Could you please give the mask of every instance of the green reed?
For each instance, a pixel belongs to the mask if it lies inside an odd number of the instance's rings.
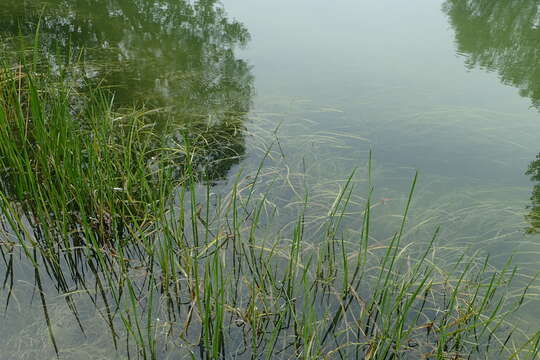
[[[324,215],[311,222],[310,195],[307,190],[284,218],[274,198],[278,180],[262,183],[264,165],[272,154],[269,146],[252,177],[239,174],[227,190],[204,181],[204,164],[197,163],[201,150],[191,140],[189,125],[168,124],[169,132],[165,134],[155,126],[155,113],[142,111],[116,112],[110,97],[97,90],[82,95],[60,79],[52,80],[25,67],[4,65],[1,75],[0,106],[0,202],[5,230],[1,244],[5,273],[4,290],[13,291],[13,261],[28,261],[33,267],[53,348],[59,358],[68,358],[47,312],[46,283],[63,296],[82,333],[88,320],[80,317],[74,292],[86,293],[99,310],[99,318],[110,328],[110,342],[121,356],[146,359],[173,358],[223,359],[228,358],[283,358],[322,359],[334,357],[364,359],[420,358],[538,358],[540,335],[523,332],[513,314],[530,301],[528,293],[537,285],[535,277],[522,287],[514,284],[521,274],[509,261],[502,269],[493,268],[487,259],[465,252],[457,259],[441,261],[437,256],[437,229],[428,243],[417,243],[404,235],[416,184],[415,176],[404,208],[400,226],[389,240],[375,240],[372,227],[371,160],[367,164],[368,195],[360,209],[351,212],[356,173],[347,178]]]

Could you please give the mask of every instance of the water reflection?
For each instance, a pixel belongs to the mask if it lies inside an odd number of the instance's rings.
[[[529,206],[530,210],[526,217],[530,225],[527,229],[527,233],[540,233],[540,152],[534,161],[531,162],[527,171],[526,174],[530,176],[532,181],[538,182],[533,188],[531,198],[531,205]]]
[[[478,67],[497,72],[502,82],[518,88],[521,95],[530,98],[534,106],[540,108],[540,55],[538,46],[540,39],[540,0],[524,0],[520,1],[506,0],[501,1],[481,0],[448,0],[444,5],[444,10],[448,14],[450,23],[455,33],[456,44],[458,52],[466,57],[466,63],[469,68]]]
[[[32,1],[6,0],[0,6],[0,35],[5,39],[19,39],[22,33],[30,45],[36,31],[36,24],[40,23],[40,50],[50,69],[57,71],[78,57],[85,60],[70,68],[73,80],[90,87],[98,84],[113,89],[116,107],[142,107],[163,109],[151,119],[164,128],[166,123],[172,120],[188,129],[196,145],[202,149],[198,160],[206,178],[212,180],[221,179],[245,152],[243,123],[251,102],[253,80],[248,63],[235,57],[235,47],[246,45],[250,34],[241,23],[228,19],[224,10],[215,0],[187,1],[159,0],[36,0]],[[20,41],[4,41],[4,49],[15,50]]]
[[[454,31],[458,53],[464,55],[467,67],[472,68],[477,67],[498,73],[501,81],[505,84],[513,86],[518,88],[521,96],[528,97],[531,101],[534,108],[540,109],[540,0],[523,0],[519,1],[507,0],[498,1],[484,0],[447,0],[443,6]],[[529,213],[525,216],[529,224],[526,233],[540,233],[540,153],[530,164],[526,174],[537,183],[533,188],[531,199],[532,203],[529,207]]]

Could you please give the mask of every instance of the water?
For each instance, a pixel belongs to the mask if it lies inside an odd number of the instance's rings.
[[[418,218],[436,216],[452,241],[464,237],[478,238],[480,232],[486,239],[501,233],[514,233],[510,238],[494,242],[490,252],[496,256],[514,251],[537,254],[537,237],[522,235],[538,233],[538,184],[532,177],[537,171],[538,138],[540,134],[538,52],[538,2],[446,1],[419,1],[413,5],[397,1],[346,1],[339,4],[316,2],[307,6],[303,2],[287,3],[279,1],[263,4],[232,1],[227,4],[228,11],[248,27],[253,40],[240,52],[252,65],[256,83],[253,111],[285,112],[283,134],[294,136],[327,132],[338,135],[342,146],[318,146],[312,160],[322,162],[319,177],[329,172],[342,177],[366,158],[366,151],[372,150],[376,168],[375,183],[377,197],[394,199],[403,195],[415,170],[420,172],[420,193],[416,199]],[[533,256],[522,261],[539,268]]]
[[[535,99],[530,97],[520,97],[518,91],[505,80],[501,83],[496,64],[487,72],[478,64],[466,65],[481,57],[497,57],[496,51],[505,54],[510,51],[493,38],[486,49],[464,49],[455,33],[463,31],[452,24],[460,22],[459,14],[448,17],[439,2],[427,1],[410,6],[397,3],[351,2],[338,6],[317,4],[306,9],[304,4],[287,5],[287,14],[270,21],[262,20],[271,11],[260,4],[245,5],[232,2],[229,12],[239,11],[239,17],[249,28],[253,38],[245,54],[254,66],[258,98],[278,97],[308,99],[314,108],[327,106],[341,109],[343,113],[329,113],[319,119],[315,130],[341,131],[368,138],[376,158],[385,166],[417,168],[423,173],[456,178],[456,185],[472,182],[523,185],[528,184],[523,172],[537,154],[538,114],[531,106]],[[535,64],[534,58],[527,64],[516,64],[528,73]],[[485,59],[484,62],[494,63],[497,59]]]
[[[343,169],[350,168],[363,159],[362,150],[372,149],[376,165],[382,174],[376,177],[375,184],[384,194],[406,185],[414,168],[420,172],[424,190],[433,192],[421,206],[438,208],[442,202],[452,202],[466,192],[467,202],[500,201],[495,207],[513,206],[517,209],[528,207],[532,215],[538,207],[537,186],[525,172],[533,163],[539,150],[538,81],[538,2],[446,1],[421,1],[411,5],[396,1],[345,1],[338,5],[320,2],[307,6],[303,3],[286,4],[279,1],[266,4],[231,1],[228,10],[248,27],[253,39],[242,53],[253,65],[257,94],[254,107],[272,111],[276,102],[295,109],[295,117],[313,120],[307,131],[314,133],[325,131],[361,137],[366,141],[348,139],[348,160],[342,160],[342,153],[327,162],[333,168],[336,161],[344,161]],[[267,14],[274,14],[277,8],[288,9],[269,19]],[[532,234],[536,226],[522,224]],[[517,215],[513,220],[515,224],[524,220]],[[321,109],[325,112],[315,114],[309,111]],[[283,122],[302,121],[287,119]]]
[[[200,125],[201,132],[215,137],[202,157],[211,180],[225,187],[240,168],[256,168],[261,157],[260,142],[279,126],[278,135],[291,168],[299,168],[306,162],[315,192],[346,177],[355,166],[365,167],[369,151],[373,151],[375,195],[389,214],[398,211],[416,169],[421,177],[411,221],[427,231],[442,223],[444,241],[473,246],[503,262],[513,252],[519,264],[532,273],[540,268],[537,260],[540,225],[540,141],[540,1],[534,0],[510,1],[466,0],[370,1],[311,2],[227,0],[216,12],[215,1],[201,1],[195,9],[182,1],[79,0],[75,1],[4,0],[0,6],[0,36],[5,55],[32,41],[37,22],[41,21],[40,48],[52,68],[81,56],[85,65],[77,65],[71,79],[81,83],[81,91],[98,83],[109,87],[119,107],[141,106],[166,109],[167,121]],[[23,314],[27,311],[42,320],[40,306],[34,302],[33,310],[8,310],[6,326],[0,326],[0,333],[8,340],[0,341],[0,347],[17,350],[28,336],[30,322]],[[45,322],[38,320],[36,327],[41,329],[34,348],[50,350]],[[80,336],[64,335],[64,343],[79,343]],[[22,297],[29,295],[26,285],[19,285]],[[55,314],[66,311],[57,300]],[[22,284],[33,282],[23,276],[18,281]],[[94,316],[88,303],[86,317]],[[100,324],[90,331],[100,333]]]

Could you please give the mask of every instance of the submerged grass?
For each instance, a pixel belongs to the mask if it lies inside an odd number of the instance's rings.
[[[327,204],[324,216],[315,216],[310,208],[312,195],[298,187],[289,190],[303,200],[290,206],[284,218],[273,181],[263,182],[265,162],[271,155],[271,147],[266,150],[259,167],[247,177],[240,172],[228,190],[218,189],[204,181],[204,166],[195,161],[201,158],[186,126],[170,125],[168,132],[157,131],[148,112],[115,113],[111,99],[97,90],[89,94],[83,103],[72,100],[80,95],[67,85],[33,75],[28,68],[5,66],[1,73],[0,108],[0,200],[4,230],[0,245],[4,275],[3,288],[7,293],[7,308],[17,275],[14,263],[23,260],[31,264],[53,350],[59,358],[71,358],[49,314],[46,294],[59,292],[84,335],[88,319],[81,316],[78,304],[81,295],[89,297],[109,330],[110,342],[120,357],[150,359],[173,358],[225,359],[232,358],[372,359],[419,358],[447,359],[480,358],[537,359],[540,351],[540,332],[525,332],[513,313],[530,302],[529,295],[537,285],[534,276],[521,286],[514,285],[521,274],[509,261],[503,268],[492,268],[488,258],[463,252],[460,256],[442,263],[437,250],[437,229],[426,245],[406,237],[407,220],[416,184],[415,177],[398,226],[389,240],[377,240],[374,236],[370,159],[367,168],[368,197],[359,201],[354,195],[355,173],[342,183],[334,201]],[[23,353],[10,356],[25,358]]]

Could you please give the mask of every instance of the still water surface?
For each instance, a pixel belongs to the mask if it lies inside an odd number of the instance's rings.
[[[509,1],[469,0],[366,1],[255,1],[227,0],[216,10],[214,1],[201,1],[194,7],[183,1],[82,0],[72,1],[4,0],[0,5],[0,37],[2,50],[6,55],[31,41],[37,25],[41,20],[40,50],[53,70],[66,61],[82,56],[85,65],[76,65],[71,79],[110,87],[118,107],[142,106],[167,109],[168,120],[189,123],[204,122],[201,131],[220,134],[219,141],[207,144],[207,152],[201,161],[211,163],[205,170],[211,179],[222,186],[241,168],[256,167],[261,157],[258,139],[279,126],[277,134],[288,157],[311,163],[313,175],[325,182],[345,178],[353,168],[366,164],[369,151],[373,151],[375,195],[390,207],[404,197],[416,169],[421,176],[412,220],[418,223],[429,217],[431,223],[442,224],[446,241],[466,242],[497,258],[516,253],[516,260],[533,272],[539,268],[540,193],[540,2],[536,0]],[[16,349],[25,344],[41,349],[29,326],[25,313],[38,314],[12,305],[0,329],[0,348]],[[46,327],[36,314],[36,327],[46,343]],[[76,343],[80,337],[66,333],[63,340]],[[20,287],[29,287],[30,277],[19,279]],[[100,333],[99,326],[87,332]]]

